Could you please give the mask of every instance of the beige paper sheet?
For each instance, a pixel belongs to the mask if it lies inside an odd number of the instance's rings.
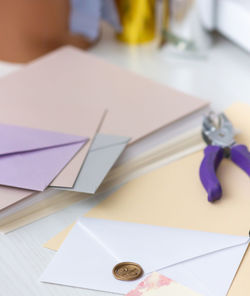
[[[237,235],[248,235],[250,227],[250,186],[249,177],[241,170],[229,160],[224,160],[218,170],[218,175],[224,191],[222,200],[212,204],[207,201],[207,195],[200,182],[199,177],[199,167],[203,156],[203,152],[199,152],[156,170],[129,182],[120,189],[91,210],[86,216],[105,219],[134,222],[196,230]],[[232,121],[235,127],[241,131],[237,138],[238,142],[250,146],[250,135],[249,131],[250,123],[250,106],[245,104],[237,103],[229,108],[226,113]],[[230,296],[247,295],[250,291],[250,285],[249,276],[250,272],[249,249],[248,249],[229,294]],[[70,229],[70,227],[48,242],[44,246],[57,250]]]

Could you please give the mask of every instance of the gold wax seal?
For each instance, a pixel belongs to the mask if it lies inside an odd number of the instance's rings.
[[[132,281],[137,279],[141,277],[143,273],[143,270],[140,265],[137,264],[132,262],[124,262],[117,264],[113,269],[113,274],[116,279],[124,281]]]

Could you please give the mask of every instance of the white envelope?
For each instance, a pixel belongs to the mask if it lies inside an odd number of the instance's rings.
[[[116,280],[113,276],[112,269],[117,263],[130,261],[140,264],[144,271],[144,276],[155,271],[159,271],[164,275],[206,296],[221,296],[226,295],[246,250],[249,242],[249,237],[226,235],[204,232],[123,222],[89,218],[81,218],[74,227],[40,279],[45,282],[123,294],[126,294],[138,284],[142,279],[130,282]]]

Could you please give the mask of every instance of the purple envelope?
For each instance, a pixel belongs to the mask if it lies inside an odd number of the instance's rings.
[[[57,175],[81,148],[87,143],[88,139],[84,137],[50,131],[0,124],[0,185],[8,186],[39,191],[43,191],[52,181]]]

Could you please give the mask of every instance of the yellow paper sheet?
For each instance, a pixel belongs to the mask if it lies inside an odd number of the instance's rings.
[[[200,151],[168,165],[129,182],[90,211],[86,216],[105,219],[134,222],[212,232],[236,235],[248,235],[250,227],[250,184],[248,175],[230,161],[225,159],[222,163],[218,170],[218,177],[221,182],[223,190],[223,198],[219,201],[212,204],[207,201],[207,195],[199,180],[199,167],[204,153]],[[226,112],[236,128],[241,132],[237,137],[237,142],[250,146],[250,106],[242,103],[238,103],[231,106]],[[250,272],[249,249],[237,275],[229,294],[231,296],[246,295],[250,294],[250,283],[249,278]],[[45,246],[57,250],[70,229],[69,227],[46,244]]]

